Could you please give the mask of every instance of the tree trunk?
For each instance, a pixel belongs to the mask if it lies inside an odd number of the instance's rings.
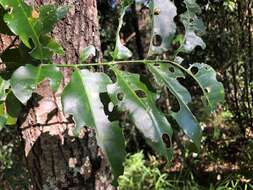
[[[30,172],[34,189],[66,189],[77,190],[81,189],[94,190],[113,189],[109,181],[110,172],[104,159],[97,146],[93,130],[88,129],[84,129],[80,135],[81,138],[78,139],[71,136],[71,132],[74,126],[70,119],[63,116],[60,100],[60,95],[64,86],[69,82],[72,70],[63,68],[64,78],[61,89],[55,94],[49,89],[48,81],[43,82],[37,89],[37,95],[34,95],[27,107],[23,115],[19,120],[21,131],[25,146],[25,153],[27,157],[27,167]],[[65,19],[58,24],[52,34],[62,45],[66,52],[64,56],[60,57],[56,56],[53,62],[58,63],[77,64],[79,60],[79,51],[88,45],[93,44],[99,51],[100,45],[97,16],[97,9],[96,0],[77,0],[79,1],[67,0],[63,1],[59,0],[36,0],[35,2],[31,0],[27,1],[29,3],[34,3],[37,5],[50,3],[70,5],[69,13]]]

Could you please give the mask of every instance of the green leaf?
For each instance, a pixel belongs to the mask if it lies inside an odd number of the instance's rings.
[[[151,7],[153,23],[152,30],[152,40],[150,46],[151,44],[149,55],[156,54],[161,54],[167,51],[171,46],[174,36],[176,32],[176,25],[174,21],[174,19],[177,14],[177,9],[174,3],[170,0],[153,0],[150,7]]]
[[[5,127],[6,121],[7,121],[6,116],[0,115],[0,131]]]
[[[76,125],[76,129],[75,133],[78,133],[82,127],[86,126],[91,127],[96,129],[97,139],[99,145],[103,151],[106,155],[111,165],[113,174],[116,181],[117,177],[123,173],[123,164],[125,157],[124,138],[121,130],[117,122],[110,122],[104,112],[104,108],[99,96],[101,92],[102,93],[106,92],[106,86],[111,83],[110,79],[106,74],[102,73],[93,73],[87,70],[77,70],[73,74],[70,83],[66,86],[62,95],[62,104],[64,109],[64,113],[72,115]]]
[[[10,85],[10,82],[6,80],[2,79],[2,77],[0,77],[0,101],[5,101],[7,95],[6,90],[9,89]]]
[[[189,73],[191,73],[191,74],[202,90],[203,94],[202,99],[203,103],[207,106],[208,111],[214,111],[217,107],[219,103],[223,103],[224,101],[224,89],[222,83],[217,81],[216,77],[216,73],[214,69],[210,66],[206,64],[196,63],[191,65],[188,69]],[[195,72],[193,73],[194,68],[198,70],[195,74]]]
[[[197,35],[197,34],[201,34],[205,31],[205,27],[203,23],[202,19],[198,18],[198,16],[197,15],[201,13],[201,9],[197,3],[196,4],[196,0],[184,0],[187,10],[186,12],[180,15],[180,19],[183,24],[185,28],[185,42],[180,51],[186,52],[188,53],[194,50],[196,46],[200,46],[203,49],[205,49],[206,45],[202,39],[202,38]]]
[[[109,124],[104,126],[102,125],[97,125],[96,129],[97,137],[96,135],[98,144],[102,150],[105,154],[110,163],[112,171],[114,178],[112,183],[117,186],[117,180],[119,176],[123,174],[124,171],[123,164],[125,160],[126,155],[125,146],[125,141],[122,130],[119,126],[119,122],[112,122]]]
[[[62,10],[57,8],[52,5],[46,5],[41,7],[39,13],[34,9],[28,5],[22,0],[0,0],[0,4],[4,7],[4,9],[9,11],[5,14],[4,19],[11,31],[18,36],[27,47],[31,48],[33,47],[31,54],[34,58],[41,60],[50,59],[52,55],[51,49],[47,47],[48,44],[42,41],[43,37],[45,33],[49,32],[53,29],[53,25],[60,19],[63,18],[61,14]],[[30,43],[29,39],[32,39],[33,44]]]
[[[14,94],[19,100],[21,102],[25,105],[30,98],[32,94],[36,89],[37,85],[41,82],[46,79],[49,79],[50,83],[51,86],[53,91],[56,91],[58,88],[62,79],[62,75],[58,68],[54,65],[41,65],[37,67],[32,65],[25,65],[27,66],[22,66],[20,67],[14,72],[10,81],[11,86]]]
[[[10,79],[14,71],[20,67],[25,65],[28,64],[38,65],[40,62],[37,60],[31,57],[31,56],[29,53],[29,49],[22,44],[21,45],[20,43],[19,48],[12,48],[5,51],[3,53],[1,56],[1,58],[6,67],[5,71],[1,73],[1,75],[5,80]]]
[[[42,30],[41,31],[42,34],[46,34],[52,31],[54,27],[54,26],[57,22],[63,18],[64,18],[68,11],[68,6],[65,6],[57,7],[54,5],[44,5],[40,7],[39,12],[40,15],[39,16],[41,22],[43,26]]]
[[[114,60],[118,59],[116,60],[126,59],[132,57],[132,52],[126,47],[121,43],[120,35],[120,31],[123,25],[123,19],[127,9],[129,8],[132,2],[133,1],[128,1],[124,0],[122,4],[121,5],[121,9],[120,13],[121,15],[119,19],[119,23],[116,35],[116,44],[115,49],[112,55],[113,59]]]
[[[40,41],[42,46],[43,46],[43,51],[47,56],[49,58],[53,56],[55,52],[56,53],[60,55],[63,55],[64,54],[64,50],[63,49],[60,45],[60,44],[50,37],[46,35],[44,35],[40,37]],[[30,55],[36,58],[39,58],[40,56],[39,54],[40,52],[32,50],[30,53],[32,54]]]
[[[167,147],[170,146],[171,148],[171,139],[173,131],[165,116],[163,114],[156,106],[156,94],[150,92],[144,84],[140,80],[139,75],[125,72],[121,71],[116,68],[112,68],[117,78],[117,82],[107,87],[108,91],[114,105],[118,107],[122,111],[128,111],[132,120],[138,129],[143,134],[147,141],[159,154],[164,156],[169,159],[171,159],[172,153],[172,149]],[[168,137],[170,142],[163,141]]]
[[[185,77],[181,70],[173,66],[166,64],[161,64],[158,66],[152,65],[154,64],[149,64],[148,67],[150,71],[154,76],[156,80],[160,85],[165,86],[169,89],[171,93],[175,96],[179,104],[180,108],[178,112],[172,112],[172,117],[177,121],[178,125],[182,128],[185,133],[193,142],[196,148],[196,150],[199,150],[200,146],[202,131],[195,117],[190,110],[187,104],[192,101],[191,100],[191,96],[187,89],[178,82],[177,78],[183,78]]]
[[[96,56],[96,50],[94,46],[92,45],[87,46],[89,47],[83,48],[85,49],[81,51],[80,55],[80,59],[81,63],[85,62],[90,56]]]
[[[9,92],[5,102],[6,110],[6,111],[10,117],[14,118],[18,118],[19,115],[21,111],[22,106],[21,102],[17,99],[13,93],[14,92]]]
[[[10,116],[7,112],[6,109],[6,105],[5,103],[1,103],[0,106],[0,131],[7,125],[15,125],[17,120],[17,118],[15,117]]]

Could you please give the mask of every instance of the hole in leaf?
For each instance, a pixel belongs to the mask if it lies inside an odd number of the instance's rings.
[[[122,101],[124,97],[124,94],[122,93],[118,93],[117,95],[117,99],[120,101]]]
[[[159,8],[155,8],[154,11],[154,15],[160,15],[161,10]]]
[[[211,91],[207,88],[204,89],[206,93],[209,93]]]
[[[111,101],[108,105],[108,111],[111,112],[112,112],[114,108],[114,105]]]
[[[174,67],[169,67],[169,71],[173,73],[175,72],[175,71]]]
[[[155,35],[153,39],[153,45],[156,46],[160,46],[162,43],[162,37],[159,35]]]
[[[146,93],[144,91],[140,90],[136,90],[135,92],[138,97],[141,98],[145,98],[146,97]]]
[[[179,105],[178,101],[174,95],[170,94],[169,97],[169,101],[171,109],[171,111],[176,113],[179,112],[180,108],[180,103]]]
[[[191,70],[191,71],[195,76],[198,72],[198,68],[196,67],[192,67]]]
[[[169,134],[163,134],[162,137],[163,141],[166,146],[166,148],[170,148],[171,145],[169,136],[167,135]]]

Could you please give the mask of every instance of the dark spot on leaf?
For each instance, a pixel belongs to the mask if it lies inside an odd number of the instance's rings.
[[[124,94],[122,93],[118,93],[117,95],[117,99],[120,101],[122,101],[124,97]]]
[[[191,70],[191,71],[195,76],[198,72],[198,68],[196,67],[192,67]]]
[[[209,89],[207,88],[204,89],[206,93],[209,93]]]
[[[154,46],[160,46],[162,43],[162,37],[159,35],[155,35],[153,39],[153,42],[152,42]]]
[[[146,93],[144,91],[140,90],[136,90],[135,92],[138,97],[141,98],[145,98],[146,97]]]
[[[167,148],[170,148],[171,145],[169,136],[167,135],[169,134],[163,134],[162,137],[163,141]]]

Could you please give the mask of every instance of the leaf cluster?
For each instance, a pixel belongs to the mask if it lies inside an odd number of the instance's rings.
[[[8,78],[0,77],[0,92],[1,104],[0,127],[14,123],[19,114],[17,110],[13,111],[13,106],[25,105],[35,91],[38,84],[48,78],[53,91],[57,91],[63,77],[58,67],[74,67],[71,80],[64,90],[61,97],[64,114],[72,116],[76,126],[74,131],[77,136],[81,128],[86,126],[95,129],[98,143],[110,163],[115,179],[123,173],[123,163],[125,159],[125,141],[119,121],[111,121],[101,98],[100,94],[107,94],[111,100],[109,107],[128,114],[130,120],[143,135],[150,146],[159,154],[171,161],[172,155],[173,129],[168,120],[168,116],[157,106],[156,102],[160,95],[158,90],[154,92],[149,89],[145,83],[140,80],[140,75],[122,70],[118,65],[123,64],[144,64],[156,82],[160,89],[168,89],[177,100],[180,107],[177,112],[170,111],[169,116],[173,117],[179,126],[189,138],[191,144],[195,151],[199,151],[202,131],[197,120],[188,106],[192,99],[188,90],[179,82],[179,78],[184,78],[188,75],[197,83],[202,91],[202,97],[203,105],[207,111],[214,111],[218,104],[223,101],[224,92],[222,84],[216,80],[216,73],[209,65],[196,63],[187,68],[183,66],[181,62],[182,58],[176,56],[181,52],[190,52],[197,46],[205,47],[203,40],[197,35],[204,31],[204,26],[198,15],[201,10],[195,0],[184,0],[187,10],[179,16],[185,28],[184,40],[174,55],[174,60],[158,59],[162,55],[170,49],[173,41],[176,37],[177,26],[174,21],[177,14],[177,8],[171,0],[152,0],[145,4],[150,10],[150,15],[152,19],[152,33],[149,51],[145,60],[130,60],[132,53],[122,42],[120,38],[120,32],[124,24],[124,14],[133,1],[122,1],[120,18],[116,38],[115,48],[112,54],[112,62],[72,65],[61,64],[57,65],[52,63],[52,55],[57,54],[63,54],[63,48],[47,34],[53,30],[54,25],[67,13],[67,7],[56,7],[52,5],[41,6],[38,10],[28,5],[23,0],[0,0],[1,9],[0,14],[1,33],[16,35],[23,42],[18,48],[4,51],[0,58],[4,61],[11,60],[12,64],[17,65]],[[114,78],[104,73],[79,68],[100,65],[108,67],[114,74]],[[92,45],[81,51],[80,62],[85,63],[87,59],[95,54],[95,49]],[[7,55],[14,51],[18,52],[16,58],[10,59]],[[25,60],[22,64],[19,60]],[[157,57],[155,59],[149,57]]]

